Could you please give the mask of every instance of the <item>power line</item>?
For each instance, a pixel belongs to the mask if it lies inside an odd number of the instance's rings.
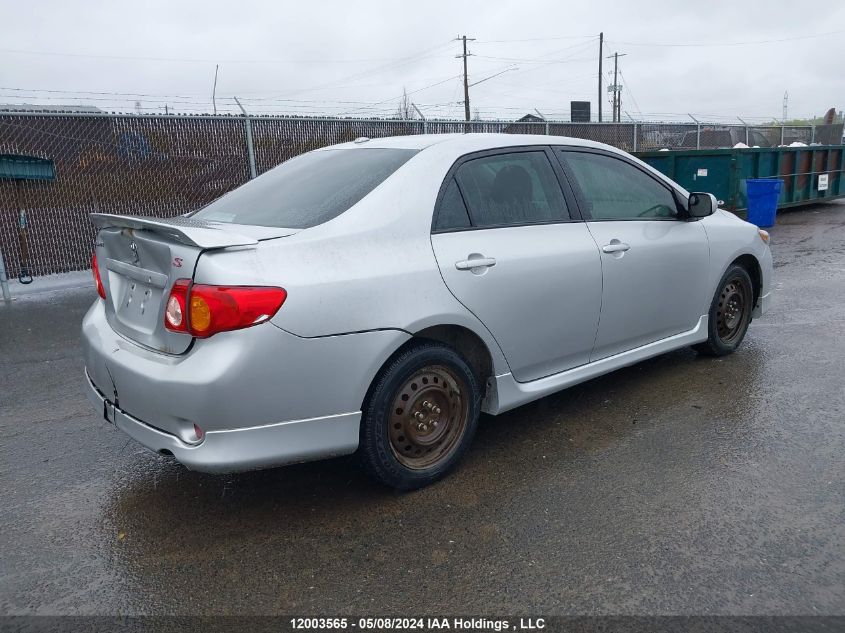
[[[351,64],[371,62],[396,61],[395,58],[326,59],[270,59],[266,58],[250,59],[225,59],[191,58],[148,56],[118,55],[111,55],[50,51],[27,50],[21,49],[8,49],[2,48],[0,53],[6,53],[28,55],[51,56],[98,59],[140,61],[149,61],[214,64],[216,63],[235,64]]]
[[[512,83],[508,81],[500,81],[495,84],[498,86],[505,86],[525,92],[549,92],[563,94],[568,94],[572,91],[558,89],[558,87],[581,82],[582,83],[588,80],[595,79],[595,73],[575,76],[561,80],[557,80],[536,84],[532,83],[527,85],[518,83]],[[502,96],[513,94],[517,90],[510,90],[506,92],[498,93]]]
[[[480,59],[485,59],[508,62],[519,63],[542,64],[548,65],[571,62],[583,61],[587,59],[593,60],[591,58],[585,58],[575,59],[567,58],[556,60],[544,60],[536,59],[497,57],[474,54]]]
[[[349,81],[355,81],[387,70],[401,67],[419,59],[432,52],[451,45],[451,41],[449,41],[423,51],[415,55],[409,56],[384,65],[330,82],[315,87],[296,90],[288,94],[298,94],[305,92],[320,90],[327,88],[332,87],[338,83]]]
[[[404,94],[409,96],[451,81],[460,75],[455,75],[415,90],[403,93]],[[370,104],[370,107],[366,106],[349,111],[345,114],[351,114],[362,110],[366,110],[373,106],[379,105],[393,101],[402,97],[402,95],[401,95]]]
[[[531,42],[542,41],[569,40],[572,39],[590,39],[598,37],[597,35],[580,35],[576,36],[571,36],[544,37],[536,38],[514,39],[486,40],[477,40],[476,44],[507,43]]]
[[[523,62],[530,62],[535,61],[572,49],[579,49],[590,43],[581,42],[545,53],[539,56],[531,58],[524,58],[520,60]],[[541,66],[537,66],[533,68],[514,71],[513,75],[528,73],[536,71]],[[568,56],[554,61],[554,63],[563,63],[574,55],[580,54],[580,50],[573,52]],[[465,106],[465,120],[469,121],[469,108]],[[468,101],[468,88],[466,78],[465,79],[465,87],[466,101]],[[500,67],[496,70],[504,72],[512,66],[507,67]],[[466,58],[464,57],[465,66],[466,64]]]
[[[542,55],[522,61],[534,61],[569,50],[570,54],[554,61],[554,63],[572,63],[586,61],[592,58],[584,58],[572,59],[573,56],[581,54],[583,48],[590,45],[594,40],[599,38],[595,38],[589,42],[583,42],[551,51]],[[536,66],[532,68],[521,69],[514,72],[512,76],[529,74],[538,70],[547,68],[547,66]],[[504,67],[499,67],[500,71]]]
[[[739,46],[778,43],[808,39],[812,39],[845,33],[845,29],[840,30],[800,36],[790,37],[778,39],[738,41],[728,42],[700,42],[696,43],[684,42],[671,43],[651,42],[633,42],[613,41],[614,44],[620,44],[630,46],[677,47],[708,47],[731,46]]]
[[[387,63],[350,75],[315,86],[291,91],[286,91],[285,94],[293,95],[305,92],[317,91],[333,87],[340,83],[351,82],[401,67],[424,58],[431,53],[451,45],[451,40],[406,57],[391,60]],[[86,57],[110,59],[125,59],[163,61],[184,61],[208,63],[267,63],[306,63],[308,60],[271,60],[267,59],[253,60],[209,60],[182,58],[115,56],[31,51],[21,51],[10,49],[0,49],[0,52],[25,53],[54,55],[72,57]],[[362,60],[345,60],[359,64]],[[312,62],[323,63],[322,60],[311,60]]]
[[[642,112],[631,90],[630,89],[630,85],[620,68],[619,73],[622,78],[623,82],[623,87],[631,98],[632,101],[635,107],[637,112],[642,116]]]

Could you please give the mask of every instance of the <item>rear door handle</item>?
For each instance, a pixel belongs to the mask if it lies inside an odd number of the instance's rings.
[[[630,249],[630,245],[626,243],[620,242],[614,239],[611,243],[607,244],[602,247],[602,251],[605,253],[610,253],[625,252]]]
[[[459,261],[454,264],[457,270],[470,270],[495,266],[496,262],[495,258],[480,257]]]

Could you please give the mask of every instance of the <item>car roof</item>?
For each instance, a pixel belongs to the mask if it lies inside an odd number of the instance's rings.
[[[323,149],[372,148],[386,148],[420,150],[436,145],[444,149],[449,148],[463,153],[515,146],[534,145],[561,145],[600,148],[618,152],[619,150],[605,144],[578,138],[560,136],[492,133],[468,133],[466,134],[429,134],[383,137],[356,141],[331,146]]]

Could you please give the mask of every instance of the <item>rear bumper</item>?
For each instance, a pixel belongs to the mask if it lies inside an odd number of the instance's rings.
[[[190,444],[173,435],[146,424],[117,407],[100,392],[86,372],[87,396],[97,410],[102,411],[105,419],[152,451],[163,454],[171,454],[181,463],[192,470],[215,473],[235,472],[258,469],[351,453],[357,448],[361,412],[356,412],[225,431],[208,432],[200,443]]]
[[[354,452],[358,443],[362,404],[373,377],[389,356],[410,336],[395,329],[309,339],[295,336],[270,323],[197,340],[185,354],[173,355],[158,353],[142,347],[117,334],[107,322],[102,301],[97,300],[83,320],[82,341],[86,372],[86,389],[99,417],[112,410],[111,422],[144,445],[157,452],[168,451],[191,469],[216,472],[256,469]],[[195,444],[194,423],[204,431],[204,441]]]

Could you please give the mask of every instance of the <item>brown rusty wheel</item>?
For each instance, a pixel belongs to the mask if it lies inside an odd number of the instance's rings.
[[[467,426],[468,413],[467,386],[450,368],[442,365],[433,365],[422,368],[411,376],[399,389],[392,405],[389,426],[390,445],[396,459],[404,466],[411,469],[425,469],[447,459],[455,449]]]
[[[716,325],[718,338],[726,345],[730,345],[738,338],[742,336],[749,320],[752,300],[752,289],[742,277],[736,277],[728,280],[723,287],[720,294],[716,311]]]

